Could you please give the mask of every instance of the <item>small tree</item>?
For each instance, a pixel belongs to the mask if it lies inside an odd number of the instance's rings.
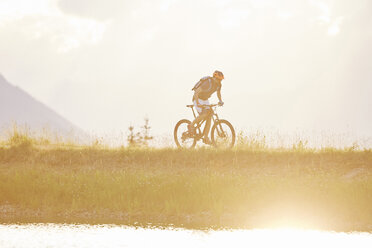
[[[128,146],[131,147],[135,147],[142,146],[147,147],[148,145],[148,141],[154,138],[151,136],[150,135],[150,131],[151,127],[149,125],[149,119],[147,118],[145,118],[145,123],[142,127],[141,125],[142,131],[140,132],[135,133],[134,128],[134,127],[132,124],[129,128],[129,135],[127,136]]]
[[[145,123],[143,127],[142,125],[142,133],[141,137],[143,145],[148,146],[148,141],[153,139],[153,136],[150,136],[150,131],[151,127],[149,125],[149,119],[147,118],[144,119]]]

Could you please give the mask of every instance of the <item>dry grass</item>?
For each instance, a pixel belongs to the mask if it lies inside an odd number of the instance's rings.
[[[316,150],[297,145],[289,149],[270,149],[256,142],[249,146],[240,145],[236,150],[201,149],[188,151],[169,148],[155,149],[106,148],[98,145],[86,146],[74,146],[70,144],[54,144],[34,139],[26,135],[15,134],[0,145],[0,222],[63,222],[112,223],[167,226],[172,225],[193,228],[239,228],[268,227],[282,225],[348,231],[355,230],[372,231],[372,150],[356,151],[352,149],[335,149],[331,148]]]

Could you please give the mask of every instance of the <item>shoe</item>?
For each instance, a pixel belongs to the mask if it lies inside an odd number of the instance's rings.
[[[195,131],[196,129],[193,125],[189,124],[188,127],[188,132],[191,134],[195,134]]]
[[[212,143],[211,141],[208,137],[204,137],[206,138],[203,138],[203,143],[209,145],[213,144]]]

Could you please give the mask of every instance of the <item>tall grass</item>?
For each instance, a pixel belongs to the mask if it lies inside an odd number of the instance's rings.
[[[109,148],[93,144],[89,146],[47,145],[30,137],[16,134],[0,145],[0,222],[69,222],[173,225],[194,228],[244,228],[286,225],[347,231],[354,230],[372,230],[372,150],[357,151],[350,149],[308,149],[303,144],[284,149],[271,149],[258,141],[246,147],[241,144],[237,149],[231,150],[200,149],[194,150],[179,150],[171,148]]]

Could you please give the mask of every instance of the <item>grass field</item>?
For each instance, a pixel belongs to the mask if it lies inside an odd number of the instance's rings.
[[[232,150],[199,149],[195,150],[179,150],[171,148],[108,148],[97,146],[52,145],[44,140],[35,141],[28,137],[16,134],[0,145],[0,223],[29,222],[90,223],[110,223],[136,225],[173,226],[191,228],[256,228],[285,226],[343,231],[372,231],[372,150],[334,149],[330,148],[317,150],[296,146],[289,149],[272,149],[260,147],[256,148],[241,146]]]

